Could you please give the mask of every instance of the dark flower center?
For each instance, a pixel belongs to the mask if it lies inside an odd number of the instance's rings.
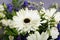
[[[26,18],[24,19],[24,23],[29,23],[30,21],[30,19]]]

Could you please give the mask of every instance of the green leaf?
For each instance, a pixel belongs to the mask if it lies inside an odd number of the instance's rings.
[[[8,27],[5,29],[7,35],[13,35],[14,36],[18,35],[18,33],[16,29],[15,28],[11,29]]]
[[[4,35],[3,38],[3,40],[9,40],[8,35]]]
[[[11,13],[7,13],[6,15],[7,19],[12,19],[13,15]]]
[[[12,14],[14,16],[16,16],[16,13],[13,9]]]
[[[12,0],[12,2],[14,6],[14,8],[18,8],[21,7],[24,1],[25,0]]]
[[[5,3],[3,3],[4,8],[7,9],[7,7]]]
[[[40,27],[39,25],[39,30],[38,30],[40,33],[45,32],[48,28],[48,20],[46,23],[42,23]]]
[[[20,0],[12,0],[13,3],[15,3],[19,1]]]

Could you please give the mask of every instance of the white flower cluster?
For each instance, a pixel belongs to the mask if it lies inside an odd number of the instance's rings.
[[[50,31],[50,34],[54,40],[55,39],[58,37],[59,33],[56,27],[52,27]]]
[[[45,10],[44,8],[42,9],[41,9],[40,13],[43,14],[45,14],[43,17],[47,19],[49,21],[50,21],[53,16],[55,20],[55,24],[54,22],[55,26],[53,26],[50,30],[50,25],[48,23],[48,28],[50,32],[49,33],[50,36],[52,36],[52,40],[56,39],[58,37],[59,33],[57,27],[57,22],[58,24],[60,20],[59,16],[60,18],[60,12],[55,12],[58,10],[56,8],[52,8]],[[51,22],[49,22],[49,23],[50,23]]]
[[[11,25],[12,21],[13,20],[7,19],[9,20],[5,19],[3,19],[0,21],[3,25],[4,26],[11,26],[12,24]]]
[[[4,12],[3,14],[4,9],[3,5],[0,5],[0,18],[4,18],[5,17]]]
[[[0,11],[4,11],[4,9],[3,5],[0,4]]]
[[[44,17],[49,20],[52,19],[50,18],[54,16],[55,21],[58,22],[60,21],[60,17],[59,19],[60,15],[60,12],[55,12],[58,10],[56,8],[52,8],[48,9],[42,8],[40,11],[41,14],[46,14],[42,17]]]
[[[13,20],[10,19],[3,19],[0,21],[3,24],[3,26],[9,26],[10,28],[16,28],[16,30],[18,31],[18,34],[22,33],[22,32],[26,32],[27,33],[27,32],[30,33],[30,31],[34,31],[34,34],[29,34],[29,36],[27,37],[27,40],[47,40],[49,38],[49,36],[52,36],[52,39],[56,39],[58,36],[59,35],[58,29],[56,28],[56,26],[54,26],[50,28],[51,25],[50,24],[48,24],[48,28],[47,29],[46,32],[42,32],[40,35],[39,31],[36,31],[39,30],[39,27],[42,26],[41,24],[46,23],[48,19],[48,22],[50,23],[51,18],[54,17],[55,21],[54,23],[55,23],[55,25],[57,25],[58,22],[60,21],[60,18],[59,18],[60,17],[60,12],[56,12],[56,9],[55,8],[50,8],[50,9],[45,10],[44,8],[40,10],[40,12],[37,11],[37,10],[28,10],[28,8],[25,9],[26,10],[22,9],[17,12],[16,12],[17,15],[16,16],[13,16]],[[0,5],[0,11],[3,11],[4,9],[2,5]],[[1,17],[5,17],[5,15],[3,13],[0,12],[0,15]],[[44,16],[43,16],[45,18],[44,20],[41,18],[42,17],[41,14],[44,14]],[[12,38],[9,36],[9,38],[10,40],[13,40],[13,37]],[[42,19],[43,21],[41,21]],[[44,30],[44,29],[43,29]],[[10,38],[11,38],[11,39]]]
[[[57,38],[59,34],[58,30],[56,29],[58,28],[53,27],[53,29],[52,27],[50,31],[49,29],[50,33],[48,31],[44,32],[43,31],[40,35],[39,32],[35,32],[34,34],[30,34],[27,38],[27,40],[47,40],[49,37],[49,35],[53,37],[52,38],[53,40]]]
[[[42,32],[40,35],[40,33],[36,31],[34,34],[29,34],[31,35],[27,37],[27,40],[47,40],[49,36],[48,32]]]

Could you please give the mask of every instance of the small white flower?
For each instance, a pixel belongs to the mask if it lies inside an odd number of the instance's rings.
[[[47,19],[50,19],[56,11],[56,9],[55,8],[51,8],[46,10],[45,11],[45,16],[43,16]]]
[[[47,9],[45,15],[49,17],[52,17],[53,15],[56,11],[56,9],[54,8],[52,8],[48,10]]]
[[[8,21],[4,19],[1,20],[1,21],[4,26],[8,26]]]
[[[14,36],[11,36],[10,34],[9,39],[10,40],[14,40]]]
[[[29,32],[31,30],[36,31],[34,30],[38,29],[38,27],[40,24],[40,18],[39,14],[37,10],[29,10],[27,9],[23,10],[24,9],[20,10],[21,11],[17,12],[17,16],[14,16],[13,19],[14,23],[13,21],[13,27],[17,29],[18,31],[23,32]]]
[[[39,40],[47,40],[49,36],[49,34],[46,30],[46,32],[42,32],[41,37],[41,39]]]
[[[4,9],[3,5],[0,4],[0,11],[4,11]]]
[[[42,36],[38,33],[40,32],[36,32],[33,34],[29,34],[31,35],[27,37],[27,40],[40,40],[42,38],[39,36]]]
[[[4,19],[2,19],[1,22],[3,25],[3,26],[7,26],[11,24],[11,20],[9,19],[10,20]]]
[[[0,18],[4,18],[6,16],[4,14],[0,12]]]
[[[50,19],[56,11],[56,9],[54,8],[47,9],[43,8],[40,10],[40,14],[44,14],[44,16],[43,17],[49,20],[50,20]]]
[[[54,17],[57,23],[58,22],[60,21],[60,12],[57,12],[54,16],[56,17]]]
[[[57,28],[56,27],[52,27],[50,31],[50,33],[53,39],[56,39],[58,37],[59,33]]]
[[[9,19],[8,22],[8,26],[11,28],[13,28],[14,23],[12,22],[14,21]]]
[[[27,37],[27,40],[47,40],[49,36],[50,35],[46,32],[42,32],[41,36],[39,33],[40,32],[36,32],[33,34],[29,34],[31,35]]]

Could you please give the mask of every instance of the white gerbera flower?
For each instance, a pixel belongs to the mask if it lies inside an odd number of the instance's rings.
[[[31,35],[27,37],[27,40],[47,40],[49,36],[50,35],[46,32],[42,32],[41,36],[39,33],[40,32],[36,32],[33,34],[29,34]]]
[[[0,4],[0,11],[4,11],[4,9],[3,5]]]
[[[43,16],[47,19],[50,19],[56,11],[56,9],[55,8],[51,8],[45,11],[45,16]]]
[[[57,12],[54,16],[56,17],[54,17],[57,23],[58,22],[60,21],[60,12]]]
[[[52,27],[50,31],[50,33],[53,39],[56,39],[58,37],[59,33],[57,28],[56,27]]]
[[[14,23],[13,21],[13,27],[17,29],[18,31],[23,32],[23,31],[26,32],[26,31],[30,32],[30,30],[36,31],[34,30],[38,29],[38,27],[40,24],[40,18],[39,14],[37,10],[28,10],[27,7],[24,11],[23,9],[18,12],[17,11],[17,16],[14,16],[13,19]]]

